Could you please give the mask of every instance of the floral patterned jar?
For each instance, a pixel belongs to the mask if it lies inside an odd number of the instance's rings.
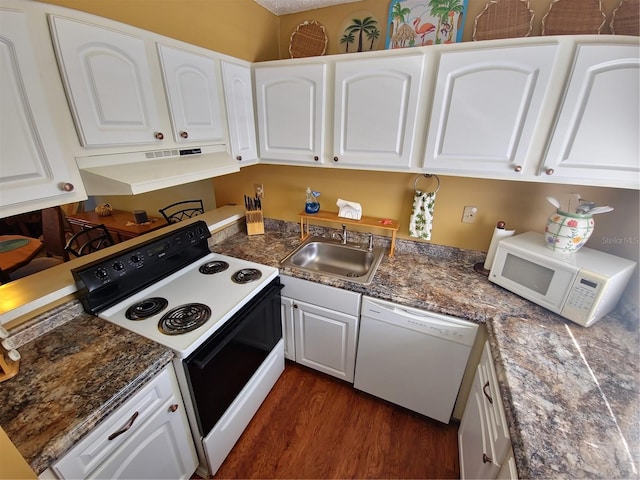
[[[548,218],[545,230],[545,237],[547,247],[555,251],[566,253],[573,253],[580,249],[586,242],[593,232],[594,226],[594,221],[591,214],[583,214],[569,213],[558,210]]]

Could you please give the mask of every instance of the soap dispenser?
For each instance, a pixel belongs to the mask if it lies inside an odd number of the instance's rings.
[[[317,213],[320,209],[320,205],[317,198],[321,193],[313,191],[307,186],[306,193],[305,212],[309,214],[313,214]]]

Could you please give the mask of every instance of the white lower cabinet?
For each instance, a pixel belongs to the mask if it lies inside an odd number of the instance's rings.
[[[284,287],[282,295],[283,318],[285,343],[288,347],[286,357],[301,364],[349,382],[353,382],[361,297],[360,294],[304,280],[281,276]]]
[[[473,383],[465,410],[459,427],[458,436],[460,464],[460,474],[462,479],[494,479],[501,475],[516,475],[504,478],[518,478],[512,453],[511,456],[512,468],[508,466],[511,443],[509,433],[494,366],[492,361],[488,343],[485,343],[480,362],[477,368]]]
[[[57,476],[64,479],[97,478],[122,478],[189,479],[197,467],[197,458],[184,407],[172,365],[168,364],[159,374],[68,452],[52,467]]]

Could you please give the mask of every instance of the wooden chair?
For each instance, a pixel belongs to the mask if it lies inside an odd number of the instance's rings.
[[[64,216],[60,207],[56,207],[46,208],[41,211],[42,223],[42,230],[44,250],[47,257],[52,257],[61,258],[65,261],[69,261],[69,255],[65,248],[67,241]]]
[[[186,201],[177,202],[159,210],[159,211],[169,224],[177,223],[181,221],[204,213],[203,200],[188,200]]]
[[[78,257],[91,253],[115,244],[115,242],[106,227],[102,224],[93,227],[85,229],[73,235],[68,241],[65,247],[65,251]]]

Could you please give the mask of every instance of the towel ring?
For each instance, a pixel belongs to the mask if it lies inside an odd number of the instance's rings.
[[[417,177],[416,178],[414,184],[414,190],[417,194],[418,193],[417,184],[418,180],[422,177],[429,178],[435,178],[437,182],[436,190],[431,193],[435,193],[434,194],[438,192],[440,188],[440,181],[438,176],[434,174],[424,174]]]

